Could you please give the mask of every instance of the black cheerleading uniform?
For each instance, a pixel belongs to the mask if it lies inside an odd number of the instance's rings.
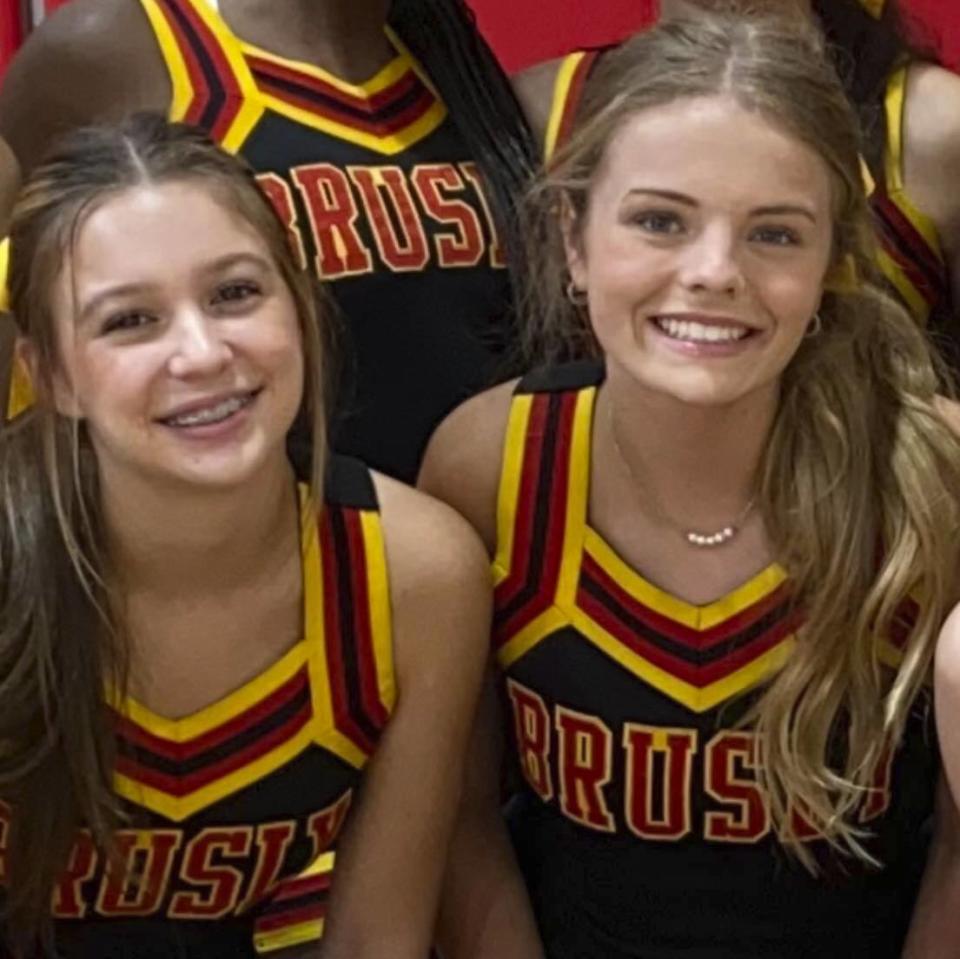
[[[481,176],[450,116],[420,68],[391,31],[387,32],[397,55],[366,84],[350,84],[312,65],[290,61],[241,41],[231,33],[210,0],[140,0],[155,34],[173,86],[169,118],[203,126],[226,149],[243,157],[255,170],[281,216],[302,259],[328,282],[346,322],[345,359],[333,446],[403,480],[413,480],[429,434],[448,410],[494,380],[504,344],[508,289],[504,257]]]
[[[927,710],[917,707],[902,741],[876,772],[859,817],[878,868],[832,852],[798,814],[795,827],[822,866],[816,879],[773,836],[769,810],[756,778],[757,750],[754,734],[740,723],[758,688],[789,657],[798,621],[786,572],[775,563],[723,597],[704,606],[693,606],[654,586],[624,562],[590,525],[587,513],[593,407],[604,370],[584,362],[529,375],[517,388],[509,415],[498,503],[494,639],[523,787],[511,817],[517,848],[549,959],[878,959],[899,957],[925,853],[923,826],[930,815],[938,763]],[[896,645],[879,641],[881,659],[896,661]]]
[[[116,834],[117,849],[128,871],[143,880],[114,881],[87,835],[79,838],[53,896],[57,955],[63,959],[241,959],[319,938],[322,931],[334,846],[366,764],[393,709],[395,693],[385,556],[375,492],[368,470],[355,460],[333,459],[325,503],[316,522],[303,523],[304,638],[263,673],[215,703],[181,720],[167,720],[131,699],[116,704],[117,753],[115,788],[129,822]],[[301,510],[313,510],[305,489],[301,491]],[[0,840],[6,840],[6,819],[0,825]]]

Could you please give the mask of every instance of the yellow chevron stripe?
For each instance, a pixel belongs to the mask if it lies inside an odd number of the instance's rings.
[[[702,688],[687,683],[650,662],[626,646],[578,608],[573,614],[573,626],[588,640],[609,657],[631,673],[670,698],[696,713],[702,713],[749,690],[777,672],[785,663],[795,644],[794,636],[787,637],[761,655],[734,672]]]
[[[762,570],[742,585],[711,603],[699,606],[687,602],[653,585],[628,565],[624,561],[594,529],[587,529],[585,536],[585,549],[603,570],[629,595],[645,606],[687,628],[699,631],[706,631],[747,610],[771,594],[787,580],[787,572],[778,564],[774,563]]]
[[[396,699],[396,684],[395,680],[389,587],[385,551],[379,514],[375,511],[361,511],[360,518],[363,536],[368,588],[368,607],[379,696],[388,712],[392,712]]]
[[[170,78],[172,91],[171,102],[168,109],[168,118],[172,121],[182,120],[192,103],[195,93],[183,55],[175,35],[165,15],[156,0],[140,0],[153,30]]]

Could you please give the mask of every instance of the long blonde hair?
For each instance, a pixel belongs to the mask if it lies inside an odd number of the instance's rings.
[[[92,127],[71,133],[32,175],[14,207],[11,230],[10,296],[19,334],[33,344],[36,404],[0,432],[0,798],[13,807],[7,847],[6,926],[12,948],[30,951],[37,939],[49,937],[50,893],[81,825],[90,830],[99,847],[109,852],[118,814],[113,791],[114,733],[105,691],[108,684],[123,695],[127,669],[126,639],[105,585],[110,561],[104,543],[95,458],[82,424],[57,414],[53,401],[53,381],[60,364],[51,300],[52,292],[86,217],[113,195],[141,185],[177,181],[199,184],[248,223],[263,238],[295,302],[305,356],[305,381],[301,415],[308,421],[312,444],[310,483],[317,502],[321,501],[325,451],[324,350],[320,320],[327,312],[314,282],[296,263],[284,229],[250,170],[197,130],[168,123],[160,116],[141,115],[118,127]]]
[[[751,714],[763,749],[762,777],[779,835],[812,870],[816,864],[793,831],[793,812],[802,812],[834,846],[868,859],[857,814],[885,751],[899,740],[909,713],[928,677],[938,626],[960,592],[960,443],[942,418],[936,395],[944,384],[923,332],[882,287],[874,262],[874,243],[861,176],[860,143],[855,117],[815,30],[797,19],[721,12],[663,24],[604,55],[590,78],[571,139],[562,146],[532,191],[528,203],[531,279],[524,302],[527,360],[537,362],[600,352],[581,311],[565,298],[566,267],[558,211],[572,210],[575,234],[582,227],[592,184],[608,145],[627,117],[680,98],[728,95],[815,150],[830,170],[835,200],[833,265],[821,305],[822,333],[805,339],[783,375],[781,401],[762,460],[758,481],[759,501],[775,555],[787,569],[806,618],[789,661],[769,683]],[[882,637],[899,636],[899,660],[892,672],[881,663]]]

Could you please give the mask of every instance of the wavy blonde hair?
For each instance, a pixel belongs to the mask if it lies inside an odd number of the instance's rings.
[[[763,747],[762,779],[779,836],[812,871],[817,865],[793,830],[793,813],[800,810],[835,847],[869,860],[857,814],[889,744],[899,742],[909,713],[928,677],[938,627],[960,592],[960,443],[945,421],[937,394],[945,384],[923,332],[883,287],[875,266],[875,246],[862,182],[860,140],[854,115],[814,28],[797,19],[740,11],[665,23],[603,56],[589,81],[573,135],[560,149],[528,197],[528,243],[533,266],[524,304],[526,360],[540,362],[601,352],[581,312],[564,297],[566,266],[558,212],[569,208],[577,238],[607,146],[628,117],[680,98],[726,95],[815,150],[828,167],[833,183],[833,269],[821,304],[822,333],[805,339],[783,374],[781,399],[758,476],[759,501],[774,553],[790,573],[795,599],[806,615],[793,653],[749,713]],[[891,671],[882,664],[879,637],[902,636],[899,661]]]

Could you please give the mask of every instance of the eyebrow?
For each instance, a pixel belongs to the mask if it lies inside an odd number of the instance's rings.
[[[78,322],[82,322],[95,312],[102,303],[111,299],[146,293],[154,289],[154,284],[135,282],[108,287],[92,297],[80,310]],[[238,264],[247,263],[263,269],[269,269],[270,265],[266,259],[254,253],[245,252],[227,253],[211,261],[203,267],[201,272],[206,275],[216,274]]]
[[[803,216],[816,225],[817,219],[813,211],[803,205],[795,204],[776,204],[753,208],[750,212],[750,216],[763,216],[796,215]],[[693,198],[680,192],[651,188],[635,188],[628,191],[627,196],[639,194],[660,198],[692,208],[696,208],[701,205]]]

